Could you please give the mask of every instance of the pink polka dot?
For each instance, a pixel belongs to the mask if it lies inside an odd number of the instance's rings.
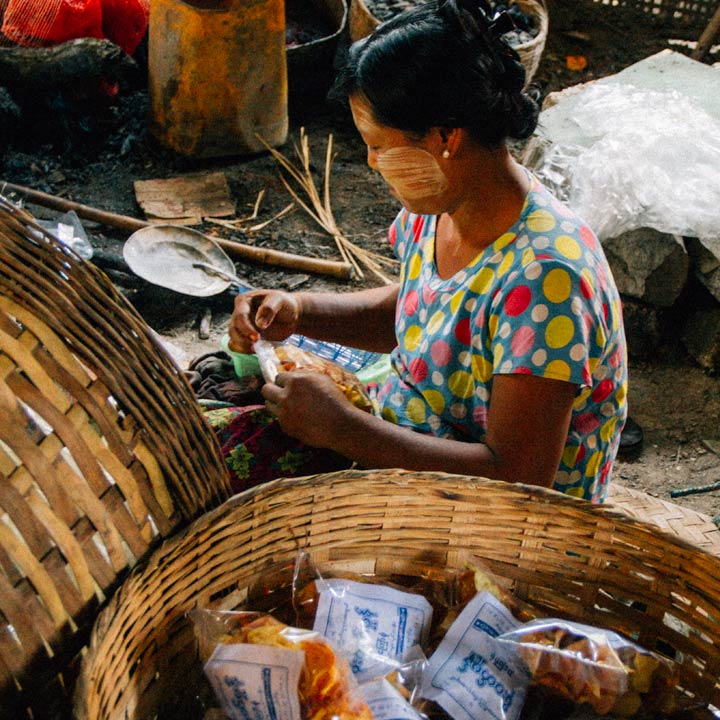
[[[406,295],[404,303],[404,312],[406,316],[410,316],[414,315],[417,311],[419,306],[419,300],[418,296],[417,291],[413,290]]]
[[[470,318],[465,318],[460,320],[455,327],[454,333],[457,340],[466,345],[470,344],[472,335],[470,327]]]
[[[511,350],[513,355],[517,357],[525,355],[533,346],[535,339],[535,332],[531,326],[527,325],[523,325],[513,333],[511,341]]]
[[[591,299],[594,293],[591,285],[587,279],[583,275],[580,280],[580,288],[582,295],[587,299]]]
[[[593,319],[590,313],[587,312],[582,315],[582,324],[583,336],[586,341],[589,339],[592,330],[593,324]]]
[[[415,383],[420,383],[428,376],[428,367],[426,362],[420,358],[416,358],[411,361],[408,369]]]
[[[614,388],[614,383],[608,377],[599,383],[599,384],[593,391],[591,395],[592,399],[597,403],[603,402],[605,400],[610,396]]]
[[[482,427],[487,427],[487,418],[488,412],[486,406],[478,405],[473,410],[473,421],[477,424]]]
[[[391,247],[394,247],[397,241],[397,233],[396,224],[392,224],[389,230],[388,236]]]
[[[519,315],[525,311],[529,305],[532,297],[531,289],[526,285],[522,285],[511,290],[505,300],[505,311],[508,315],[513,316]]]
[[[584,413],[577,416],[572,424],[574,430],[584,435],[592,434],[600,425],[600,419],[595,415],[591,413]]]
[[[474,324],[479,328],[484,328],[486,319],[484,312],[480,312],[475,315],[474,320]]]
[[[622,350],[619,346],[612,354],[609,359],[608,363],[610,367],[615,368],[619,367],[623,360],[624,356]]]
[[[596,265],[595,272],[599,288],[603,291],[607,291],[608,282],[608,278],[606,270],[602,265]]]
[[[433,362],[439,367],[445,366],[452,359],[452,352],[449,344],[443,340],[436,340],[431,346],[430,351]]]
[[[423,301],[427,304],[432,304],[435,300],[437,296],[437,291],[432,289],[428,285],[423,285],[422,290],[422,297]]]
[[[597,243],[594,233],[592,231],[587,225],[582,225],[579,231],[580,236],[585,245],[592,249],[596,249]]]

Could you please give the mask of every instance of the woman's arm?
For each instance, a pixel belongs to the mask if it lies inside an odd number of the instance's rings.
[[[251,352],[252,344],[260,335],[269,340],[282,340],[294,333],[300,333],[319,340],[329,341],[378,352],[388,352],[396,346],[394,325],[395,309],[398,296],[398,285],[391,285],[350,293],[292,293],[270,290],[259,290],[241,294],[236,297],[234,310],[229,329],[231,349],[240,352]]]
[[[395,467],[413,470],[442,471],[547,486],[552,485],[566,441],[576,386],[570,383],[525,375],[495,375],[485,443],[461,442],[413,432],[353,407],[327,377],[305,373],[285,373],[278,376],[277,384],[266,385],[263,391],[269,409],[277,415],[285,432],[309,444],[334,450],[368,468]]]

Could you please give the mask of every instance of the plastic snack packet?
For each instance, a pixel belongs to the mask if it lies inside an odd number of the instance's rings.
[[[520,624],[503,604],[490,592],[482,591],[473,597],[450,627],[437,649],[429,659],[421,693],[422,697],[438,704],[455,720],[517,720],[523,707],[525,695],[530,682],[530,676],[522,660],[513,649],[498,643],[498,636],[517,628]]]
[[[330,377],[352,404],[361,409],[372,413],[374,409],[372,402],[366,395],[363,385],[354,374],[344,369],[335,363],[289,343],[275,343],[263,340],[259,340],[254,343],[253,348],[258,358],[263,376],[267,382],[274,382],[278,372],[290,372],[296,370],[304,370],[321,373]]]
[[[384,585],[361,582],[340,578],[333,578],[314,581],[319,595],[313,629],[329,639],[348,661],[353,673],[360,683],[385,675],[395,667],[413,647],[426,645],[432,620],[432,606],[423,596]]]
[[[534,684],[548,688],[559,697],[566,698],[580,705],[587,703],[599,714],[611,713],[615,716],[630,717],[648,713],[652,717],[672,711],[675,705],[678,671],[672,662],[646,650],[613,632],[574,622],[556,619],[534,620],[503,635],[497,641],[508,647],[513,647],[526,663]]]
[[[419,713],[395,686],[385,678],[379,678],[360,685],[360,690],[372,713],[374,720],[423,720],[423,715]]]
[[[225,613],[198,610],[192,613],[203,646],[216,641],[215,648],[205,664],[204,669],[224,712],[233,720],[311,720],[372,720],[372,716],[345,661],[319,633],[288,626],[268,615],[247,612]]]

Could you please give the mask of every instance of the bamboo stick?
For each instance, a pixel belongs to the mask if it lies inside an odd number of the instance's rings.
[[[348,263],[299,255],[277,250],[247,245],[234,240],[219,238],[205,235],[208,239],[219,245],[227,252],[237,258],[263,264],[322,274],[348,280],[353,274],[352,265]],[[23,186],[0,181],[0,194],[11,191],[23,195],[26,201],[60,211],[74,210],[79,217],[111,227],[132,232],[154,224],[132,217],[101,210]]]

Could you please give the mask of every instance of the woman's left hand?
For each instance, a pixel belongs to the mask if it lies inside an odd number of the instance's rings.
[[[336,385],[328,376],[314,372],[295,371],[279,373],[274,383],[268,383],[263,386],[262,393],[266,401],[266,406],[278,419],[282,430],[289,435],[311,446],[333,449],[334,441],[344,424],[353,412],[358,411]]]

